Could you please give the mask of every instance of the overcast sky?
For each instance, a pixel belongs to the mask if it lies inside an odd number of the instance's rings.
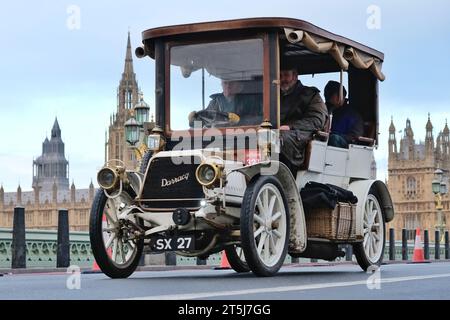
[[[430,111],[436,134],[444,127],[446,117],[450,118],[450,94],[448,77],[450,69],[450,2],[446,0],[424,1],[298,1],[169,1],[54,1],[17,1],[2,2],[0,14],[0,73],[0,180],[6,191],[14,191],[20,181],[23,190],[31,190],[32,160],[41,154],[42,142],[50,132],[55,116],[58,117],[70,165],[70,177],[80,189],[86,187],[104,161],[104,138],[110,114],[116,110],[116,91],[123,68],[127,32],[130,31],[133,48],[140,44],[141,32],[148,28],[174,24],[248,17],[275,16],[289,17],[307,20],[323,28],[366,44],[385,53],[384,72],[388,79],[380,85],[380,147],[376,154],[378,165],[378,178],[384,180],[386,173],[387,130],[392,114],[398,131],[404,128],[407,117],[411,118],[417,141],[424,138],[427,115]],[[154,112],[154,86],[153,63],[150,59],[138,60],[134,58],[134,65],[138,80],[146,100]],[[380,9],[380,20],[368,25],[374,11],[367,10],[373,4]],[[71,19],[79,8],[80,15],[79,25]]]

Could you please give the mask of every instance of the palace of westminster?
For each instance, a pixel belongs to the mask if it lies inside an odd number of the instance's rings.
[[[406,121],[406,127],[398,149],[396,129],[392,121],[389,131],[388,186],[394,203],[396,218],[388,226],[396,229],[396,238],[399,239],[401,228],[407,228],[412,236],[416,227],[433,231],[437,223],[436,216],[435,197],[431,190],[435,169],[442,169],[447,180],[450,172],[450,136],[448,124],[438,135],[436,141],[433,136],[433,127],[430,119],[427,120],[425,142],[416,143],[410,121]],[[42,155],[33,161],[33,191],[22,192],[20,185],[16,192],[4,192],[3,186],[0,187],[0,227],[12,228],[14,206],[24,206],[26,210],[26,229],[57,229],[57,210],[62,207],[69,210],[70,231],[87,231],[89,226],[89,213],[95,190],[92,181],[88,189],[77,189],[73,183],[69,185],[68,168],[69,164],[65,157],[64,146],[58,121],[54,121],[50,140],[46,137],[42,147]],[[129,167],[136,167],[137,161],[134,151],[130,148],[125,140],[125,122],[131,118],[133,108],[138,105],[148,108],[139,89],[134,71],[130,39],[128,34],[124,71],[117,92],[117,111],[111,117],[108,138],[105,144],[105,159],[121,159]],[[443,213],[446,221],[450,222],[450,198],[448,194],[443,197]]]

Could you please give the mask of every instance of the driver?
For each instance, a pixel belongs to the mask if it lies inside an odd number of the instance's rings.
[[[222,93],[214,94],[210,96],[211,100],[206,110],[210,110],[236,113],[237,106],[241,104],[239,96],[243,89],[243,84],[237,81],[222,80],[221,82],[223,91]]]
[[[241,81],[231,80],[221,80],[222,89],[222,93],[213,94],[209,97],[212,99],[205,110],[227,113],[231,124],[235,124],[239,122],[243,124],[248,121],[250,116],[257,116],[262,110],[262,99],[261,95],[256,96],[244,94],[243,91],[244,86]],[[191,128],[193,125],[193,121],[195,120],[197,112],[194,111],[189,114],[189,121]]]

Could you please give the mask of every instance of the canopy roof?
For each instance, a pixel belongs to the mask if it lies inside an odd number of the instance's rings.
[[[224,32],[232,30],[248,30],[279,29],[280,34],[286,37],[287,41],[294,45],[299,45],[306,48],[313,53],[330,55],[342,70],[347,70],[350,64],[359,69],[369,69],[379,80],[383,81],[385,77],[381,71],[382,63],[384,59],[384,54],[376,50],[357,42],[322,29],[308,22],[301,20],[289,18],[252,18],[248,19],[244,19],[210,22],[199,23],[160,27],[147,30],[142,33],[144,42],[151,56],[154,56],[154,40],[158,38],[194,34],[217,32]]]

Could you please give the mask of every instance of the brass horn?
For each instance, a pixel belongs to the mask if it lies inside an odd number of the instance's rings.
[[[301,42],[304,36],[304,32],[300,30],[295,30],[287,28],[285,28],[285,33],[287,40],[291,43],[296,43]]]
[[[146,52],[145,48],[142,46],[140,46],[135,49],[135,54],[137,58],[143,58],[148,55]]]

